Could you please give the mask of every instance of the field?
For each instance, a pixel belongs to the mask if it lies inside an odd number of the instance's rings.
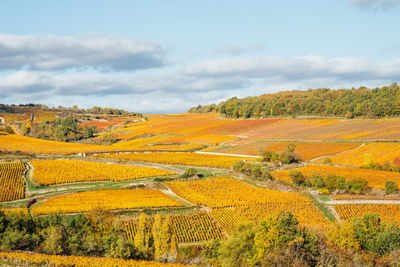
[[[330,157],[333,163],[345,165],[362,166],[368,164],[370,161],[381,164],[387,162],[392,162],[395,158],[400,157],[400,143],[369,143],[351,150],[340,153]]]
[[[66,213],[73,213],[89,211],[98,208],[106,210],[138,209],[160,207],[176,207],[183,206],[182,204],[172,199],[160,191],[156,190],[140,189],[130,190],[129,188],[124,190],[102,190],[81,192],[77,193],[60,195],[46,200],[41,206],[35,204],[32,210],[33,213],[38,215],[61,212]]]
[[[17,135],[0,135],[0,150],[12,152],[19,151],[27,153],[50,154],[70,154],[82,152],[97,151],[102,151],[108,148],[105,146],[93,145],[89,145],[74,143],[69,143],[53,141],[39,139]]]
[[[350,220],[355,217],[359,217],[366,213],[378,213],[381,219],[390,223],[392,222],[396,222],[400,224],[400,204],[344,204],[342,205],[335,205],[335,209],[338,214],[342,220]]]
[[[175,267],[188,266],[186,265],[167,263],[161,263],[153,261],[146,261],[126,260],[118,258],[92,257],[77,256],[55,255],[49,255],[36,253],[14,252],[0,252],[0,258],[1,260],[18,264],[19,267],[22,261],[25,267],[32,264],[41,266],[45,264],[47,266],[84,266],[105,267],[122,266],[143,267],[147,266],[164,267]]]
[[[24,197],[24,192],[25,182],[23,176],[23,174],[26,168],[24,164],[20,162],[12,162],[10,163],[0,163],[0,202],[9,201],[20,199]]]
[[[400,183],[400,173],[395,172],[379,171],[366,169],[347,167],[342,167],[323,165],[314,164],[310,164],[304,167],[294,169],[301,172],[307,177],[310,178],[314,175],[335,175],[343,177],[346,179],[362,178],[368,181],[368,185],[373,188],[380,189],[384,188],[385,181],[390,180],[395,182]],[[274,171],[270,173],[275,179],[284,181],[289,183],[293,183],[292,182],[289,176],[290,170],[284,170],[280,171]]]
[[[297,193],[291,192],[282,192],[275,190],[258,188],[232,178],[220,177],[207,180],[197,181],[179,181],[166,183],[175,193],[199,205],[203,205],[213,208],[211,214],[221,225],[225,225],[225,230],[230,234],[237,222],[242,223],[251,220],[259,220],[266,216],[285,210],[290,210],[299,216],[299,220],[303,225],[324,226],[329,225],[329,221],[324,216],[314,205],[311,200]],[[234,215],[229,215],[233,211]]]
[[[148,177],[163,176],[174,175],[176,173],[157,168],[133,166],[129,166],[82,161],[72,160],[35,160],[30,162],[34,169],[33,175],[35,183],[42,185],[48,185],[66,183],[100,181],[118,181],[131,180]]]
[[[335,219],[342,221],[367,212],[377,212],[390,221],[398,220],[397,205],[336,205],[334,214],[328,209],[330,203],[312,195],[309,187],[292,187],[289,171],[295,169],[310,177],[314,175],[338,175],[346,179],[363,178],[378,196],[335,195],[331,198],[338,200],[399,200],[398,194],[383,195],[385,181],[390,180],[400,184],[400,173],[357,168],[368,160],[377,163],[391,162],[400,155],[400,142],[374,142],[400,137],[399,120],[375,120],[299,119],[273,118],[256,120],[230,119],[222,118],[218,113],[197,114],[148,115],[141,121],[127,118],[120,120],[107,119],[91,121],[80,125],[93,125],[103,131],[86,143],[58,142],[8,134],[0,135],[0,148],[3,158],[8,159],[9,153],[15,158],[23,158],[32,169],[28,174],[26,187],[22,174],[25,168],[23,163],[18,163],[21,169],[17,175],[10,171],[2,171],[2,177],[7,173],[7,179],[1,179],[1,210],[8,214],[13,212],[46,215],[60,212],[70,215],[101,209],[115,212],[109,213],[121,226],[120,232],[134,244],[141,214],[147,214],[149,234],[156,214],[170,221],[170,230],[180,247],[201,246],[215,239],[223,242],[231,237],[240,224],[257,223],[281,211],[289,211],[296,215],[300,226],[322,234],[331,228]],[[275,180],[288,182],[283,183],[255,178],[230,169],[236,161],[259,162],[258,156],[262,150],[284,151],[291,142],[296,144],[295,153],[299,154],[306,162],[304,167],[297,168],[292,165],[282,165],[287,170],[277,170],[280,166],[272,164],[264,165],[275,170],[270,172]],[[180,176],[187,168],[197,168],[198,175],[187,178]],[[28,210],[27,202],[35,197],[37,201]],[[327,158],[333,163],[352,166],[334,166],[326,163]],[[116,140],[113,144],[107,143],[107,134]],[[195,153],[200,150],[214,152],[210,154]],[[16,202],[7,202],[13,199],[23,199]],[[363,141],[375,138],[371,143]],[[99,264],[111,264],[98,260]]]
[[[247,155],[261,155],[261,151],[270,150],[277,152],[281,152],[285,150],[289,144],[296,144],[296,148],[295,152],[298,154],[306,161],[319,157],[333,154],[338,153],[342,151],[354,148],[360,145],[359,143],[345,143],[311,142],[307,143],[301,142],[255,142],[253,143],[233,146],[220,149],[217,148],[216,151],[222,153],[242,154]]]
[[[338,195],[331,195],[332,198],[336,200],[400,200],[400,195],[390,195],[386,196],[370,195],[353,195],[342,194]]]
[[[229,168],[236,162],[242,160],[247,160],[254,161],[254,158],[239,157],[233,156],[210,155],[206,154],[188,153],[170,152],[172,153],[163,152],[159,153],[140,153],[118,154],[100,154],[95,157],[100,157],[107,158],[128,160],[133,161],[154,162],[158,163],[173,164],[185,165],[206,167],[223,168]]]
[[[167,215],[163,216],[163,220],[170,219],[172,233],[176,236],[178,243],[198,242],[207,241],[217,239],[223,239],[224,236],[220,229],[216,224],[212,217],[207,213],[203,211],[198,211],[200,212],[196,212],[185,214]],[[132,219],[125,222],[125,226],[128,238],[133,240],[137,230],[138,224],[138,218]],[[152,225],[154,221],[154,217],[147,217],[147,218],[151,225]]]

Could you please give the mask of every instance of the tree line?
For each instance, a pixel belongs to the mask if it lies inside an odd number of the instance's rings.
[[[78,140],[92,138],[98,130],[95,126],[80,126],[77,119],[72,116],[68,116],[63,118],[58,118],[53,121],[42,121],[38,124],[34,124],[29,127],[23,124],[21,127],[21,134],[27,136],[43,139],[49,140],[66,141],[76,141]]]
[[[371,89],[365,87],[335,90],[326,88],[314,89],[310,89],[306,91],[285,91],[272,94],[265,94],[260,96],[248,97],[241,99],[234,97],[220,103],[203,106],[192,107],[189,112],[196,113],[219,112],[231,118],[261,118],[279,116],[331,116],[351,118],[358,117],[372,118],[391,117],[400,116],[400,87],[397,83],[393,83],[389,86],[383,86],[379,88]]]
[[[48,107],[47,105],[41,104],[27,103],[29,104],[21,104],[17,105],[13,104],[9,105],[5,104],[0,104],[0,112],[9,113],[24,113],[25,111],[35,109],[43,111],[56,112],[66,112],[80,114],[106,115],[116,115],[133,116],[137,116],[141,118],[142,114],[137,112],[130,112],[123,109],[111,108],[105,108],[97,106],[92,106],[94,107],[88,109],[80,108],[76,105],[69,107],[65,107],[61,105],[57,107]]]
[[[133,239],[127,238],[124,222],[107,211],[98,209],[84,214],[70,216],[59,214],[54,214],[47,216],[33,216],[28,213],[5,213],[0,210],[0,251],[31,251],[54,255],[65,255],[107,257],[116,258],[167,261],[176,261],[177,251],[177,242],[175,237],[172,233],[171,223],[168,218],[163,218],[157,214],[153,223],[142,213]]]

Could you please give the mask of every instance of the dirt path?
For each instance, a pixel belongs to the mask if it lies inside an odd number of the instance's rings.
[[[106,158],[102,158],[90,157],[91,158],[81,159],[75,159],[78,160],[94,162],[110,164],[116,164],[128,166],[148,167],[152,168],[156,168],[164,170],[176,172],[176,173],[180,174],[184,173],[184,171],[176,168],[171,165],[166,164],[162,164],[151,162],[143,162],[124,160],[120,161],[119,159],[115,159],[115,161],[109,161],[113,159]]]
[[[326,203],[328,205],[332,205],[351,204],[400,204],[400,200],[369,200],[363,199],[361,200],[337,200],[327,201],[323,202]]]
[[[261,157],[259,156],[250,155],[236,154],[221,153],[215,152],[208,152],[198,151],[193,152],[196,153],[201,154],[216,155],[229,156],[242,157],[259,158]]]
[[[174,192],[164,183],[164,184],[167,189],[160,189],[160,191],[174,199],[178,199],[182,202],[186,204],[184,205],[191,206],[197,206],[197,205],[178,195]]]
[[[365,143],[364,143],[360,144],[360,145],[353,148],[347,149],[342,151],[327,155],[321,156],[315,158],[310,160],[310,162],[313,162],[323,158],[326,158],[332,156],[348,151],[359,148],[365,145]]]

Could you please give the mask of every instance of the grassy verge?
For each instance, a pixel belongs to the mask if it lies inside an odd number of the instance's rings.
[[[332,199],[328,196],[323,195],[319,197],[320,200],[325,201],[331,201]]]
[[[307,196],[317,207],[331,222],[336,222],[336,220],[334,216],[328,208],[326,207],[311,195],[311,194],[308,193],[304,195]]]

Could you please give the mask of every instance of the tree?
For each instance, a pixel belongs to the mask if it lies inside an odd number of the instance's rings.
[[[150,238],[149,227],[147,217],[145,213],[141,213],[140,217],[139,218],[139,223],[138,228],[134,237],[134,243],[135,247],[138,251],[144,258],[148,258],[150,255]]]
[[[358,240],[356,238],[353,226],[351,222],[345,221],[338,225],[337,225],[332,229],[328,232],[328,237],[329,241],[331,244],[344,249],[358,250],[360,248],[360,244]]]
[[[192,177],[197,174],[197,169],[193,168],[189,168],[187,169],[186,169],[184,173],[183,173],[181,177],[184,178],[188,178]]]
[[[96,132],[96,127],[92,126],[89,127],[85,125],[82,130],[82,134],[83,138],[88,139],[88,138],[92,138],[93,137],[95,132]]]
[[[155,217],[152,228],[153,243],[154,251],[154,256],[157,261],[160,261],[162,258],[163,254],[161,250],[162,242],[161,238],[162,218],[160,214],[157,214]]]
[[[176,262],[178,255],[178,248],[176,235],[172,235],[171,239],[170,248],[168,256],[168,261],[171,262]]]
[[[247,266],[249,265],[254,254],[253,247],[254,246],[255,226],[252,224],[245,224],[239,226],[232,236],[232,237],[228,239],[222,243],[219,249],[219,258],[223,266]]]
[[[171,247],[172,245],[176,246],[176,244],[171,244],[172,242],[171,223],[170,218],[168,215],[164,220],[162,224],[162,227],[160,233],[160,257],[164,262],[168,257],[170,253]],[[176,236],[174,242],[176,243]]]
[[[386,181],[385,184],[385,193],[388,194],[397,193],[398,191],[398,187],[397,183],[396,183],[393,181]]]
[[[7,125],[6,124],[5,131],[10,134],[14,134],[14,131],[11,126]]]
[[[62,227],[58,226],[51,226],[43,230],[43,234],[42,235],[45,239],[43,243],[43,249],[45,253],[50,254],[61,254],[63,251],[63,246],[64,232]]]
[[[306,183],[306,179],[304,175],[300,171],[294,170],[290,170],[289,172],[289,176],[291,179],[294,185],[298,186],[305,185]]]

